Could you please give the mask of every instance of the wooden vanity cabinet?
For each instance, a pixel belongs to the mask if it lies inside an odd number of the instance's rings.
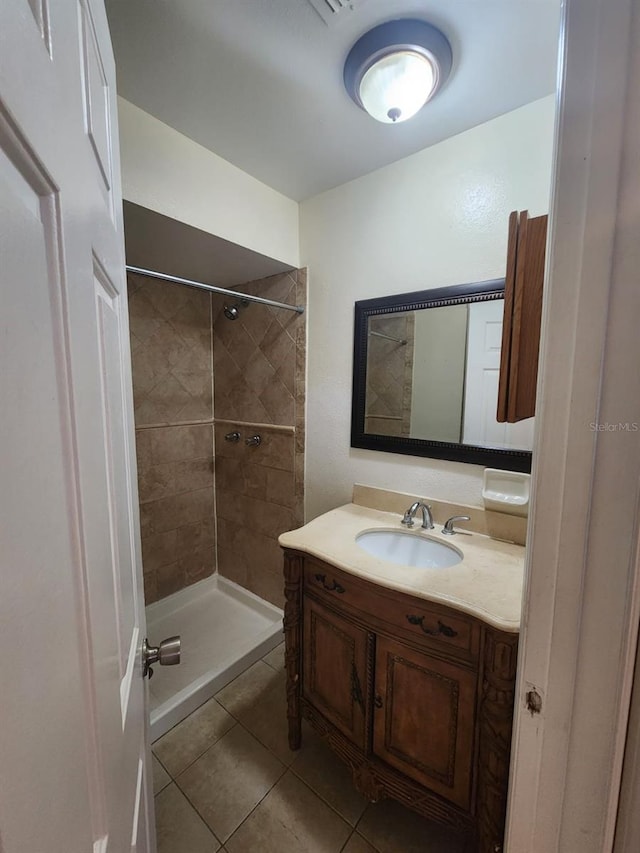
[[[373,584],[300,552],[285,549],[285,630],[289,739],[292,750],[300,747],[302,717],[306,718],[351,770],[355,786],[372,802],[388,796],[430,818],[475,833],[478,853],[500,853],[503,844],[518,635],[497,631],[467,614]]]

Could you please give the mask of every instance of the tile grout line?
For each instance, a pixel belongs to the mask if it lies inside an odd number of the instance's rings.
[[[175,781],[169,771],[165,766],[161,760],[159,758],[153,751],[152,747],[151,746],[152,758],[153,758],[157,761],[165,772],[166,772],[169,777],[171,781]]]
[[[346,844],[352,833],[355,832],[355,827],[351,825],[349,821],[342,815],[318,792],[313,789],[310,784],[300,777],[293,769],[293,764],[286,768],[293,773],[296,779],[303,784],[306,788],[335,814],[342,822],[348,826],[351,831],[345,843]]]
[[[225,844],[232,839],[234,835],[238,832],[251,815],[253,814],[281,780],[284,776],[289,768],[284,765],[284,771],[275,781],[268,790],[245,817],[241,822],[233,831],[230,836],[226,839]]]
[[[166,770],[163,765],[161,765],[167,774],[169,780],[164,784],[162,788],[153,794],[154,802],[156,797],[170,785],[175,783],[175,780],[170,776]]]
[[[212,744],[192,762],[177,775],[181,775],[201,758],[211,749],[215,746],[228,734],[234,729],[239,726],[257,743],[275,757],[284,769],[259,801],[245,817],[242,821],[225,841],[220,843],[222,847],[233,835],[260,804],[285,774],[289,768],[280,758],[267,747],[236,718],[219,703],[218,703],[235,721],[234,725]],[[172,780],[194,809],[210,831],[218,841],[219,839],[188,795],[181,787],[177,777],[174,779],[172,776]]]
[[[344,853],[344,851],[355,833],[355,828],[354,830],[353,828],[351,833],[346,840],[340,850],[339,853]]]
[[[226,731],[223,735],[211,744],[190,763],[181,770],[179,774],[174,778],[155,755],[156,758],[168,774],[171,780],[203,821],[216,840],[223,846],[233,837],[274,788],[291,769],[291,765],[286,765],[274,751],[263,743],[236,717],[214,696],[209,701],[214,701],[235,721],[233,726]],[[202,815],[178,782],[177,776],[181,775],[201,758],[237,726],[239,726],[254,740],[281,763],[283,767],[283,771],[260,799],[224,842],[221,842]],[[313,794],[329,807],[345,823],[354,831],[354,827],[340,815],[315,791],[295,773],[292,774]],[[263,662],[275,672],[281,671],[273,667],[261,658],[259,661]],[[175,728],[181,723],[178,723]]]
[[[171,779],[177,783],[178,776],[182,775],[187,770],[191,767],[211,749],[216,745],[228,734],[239,725],[239,721],[231,715],[229,715],[234,721],[233,725],[228,729],[219,737],[211,743],[191,761],[180,770],[175,777],[171,776]],[[169,773],[168,769],[166,773]]]
[[[177,723],[167,732],[159,738],[153,743],[159,743],[164,737],[177,728],[205,705],[212,701],[216,703],[230,718],[234,720],[234,724],[219,737],[205,748],[195,759],[179,771],[178,775],[182,774],[207,752],[210,748],[214,746],[237,725],[241,725],[246,731],[248,731],[238,718],[221,703],[216,697],[218,694],[215,695],[204,701],[188,715]],[[153,744],[151,744],[151,750],[153,755],[162,766],[173,781],[178,777],[173,777],[153,749]],[[256,663],[263,662],[276,672],[280,671],[265,661],[264,658],[260,658]],[[233,679],[229,684],[222,688],[218,693],[230,686],[236,679]],[[238,678],[252,667],[249,667],[235,678]],[[267,655],[274,651],[272,649]],[[253,734],[254,739],[258,740]],[[265,746],[259,740],[258,742]],[[251,666],[255,666],[254,662]],[[274,756],[279,760],[278,756]]]
[[[352,825],[321,793],[317,791],[303,778],[299,774],[294,768],[296,758],[288,768],[293,774],[294,776],[308,788],[326,805],[351,828],[353,832],[355,832],[358,824],[364,814],[369,803],[364,808],[362,813],[358,818],[355,825]]]
[[[203,823],[209,832],[220,846],[220,848],[224,846],[224,842],[220,841],[219,837],[215,833],[206,820],[184,790],[178,784],[177,780],[173,780],[178,790]]]

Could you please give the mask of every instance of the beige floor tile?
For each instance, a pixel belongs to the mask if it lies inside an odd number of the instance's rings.
[[[286,710],[286,678],[283,670],[276,670],[262,661],[258,661],[217,694],[216,699],[253,734],[266,746],[274,752],[283,763],[289,764],[295,759],[295,753],[290,750],[288,744],[288,730]]]
[[[155,756],[156,755],[152,755],[153,794],[156,795],[161,791],[171,782],[171,778],[164,768]]]
[[[378,853],[374,847],[373,847],[361,836],[358,833],[354,832],[343,849],[342,853]]]
[[[220,844],[175,784],[171,784],[155,798],[157,838],[157,853],[214,853],[219,850]]]
[[[378,803],[369,805],[358,825],[357,830],[379,853],[466,853],[468,838],[449,828],[430,821],[392,800],[385,800]]]
[[[285,644],[282,642],[261,659],[276,670],[280,670],[284,669],[285,663]]]
[[[177,778],[177,783],[218,838],[224,843],[284,772],[284,765],[241,726],[235,726]]]
[[[367,800],[357,792],[353,784],[351,775],[345,765],[306,723],[303,726],[302,745],[291,766],[292,771],[339,813],[346,820],[354,827],[367,806]]]
[[[212,698],[156,742],[153,746],[153,751],[170,774],[174,778],[217,741],[235,724],[235,720]]]
[[[288,765],[295,760],[297,753],[290,750],[288,742],[288,729],[286,699],[286,679],[284,671],[274,672],[275,677],[268,685],[255,703],[239,712],[239,720],[257,739],[271,750],[284,764]]]
[[[348,824],[344,821],[292,773],[288,772],[226,843],[229,853],[251,853],[256,850],[262,853],[339,853],[351,830]]]
[[[231,682],[214,697],[228,712],[238,719],[256,704],[261,701],[263,696],[278,678],[278,673],[271,667],[259,660]]]

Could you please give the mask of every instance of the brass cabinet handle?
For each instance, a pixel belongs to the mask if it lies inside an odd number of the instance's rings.
[[[327,584],[326,575],[319,573],[314,575],[316,581],[322,585],[325,590],[330,591],[334,591],[339,594],[343,594],[345,592],[345,588],[343,587],[333,579],[331,584]]]
[[[361,687],[360,682],[355,664],[355,662],[352,662],[351,675],[351,691],[352,699],[359,704],[362,710],[364,710],[364,700]]]
[[[406,618],[410,624],[419,626],[424,633],[431,636],[436,636],[440,635],[451,638],[458,636],[458,632],[438,620],[436,629],[432,629],[425,627],[424,622],[425,616],[407,615]]]

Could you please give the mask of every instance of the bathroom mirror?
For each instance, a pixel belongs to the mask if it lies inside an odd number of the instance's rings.
[[[498,423],[496,419],[504,295],[504,279],[496,279],[355,302],[355,324],[351,446],[361,448],[452,460],[517,471],[530,471],[533,434],[533,418],[514,424]]]

